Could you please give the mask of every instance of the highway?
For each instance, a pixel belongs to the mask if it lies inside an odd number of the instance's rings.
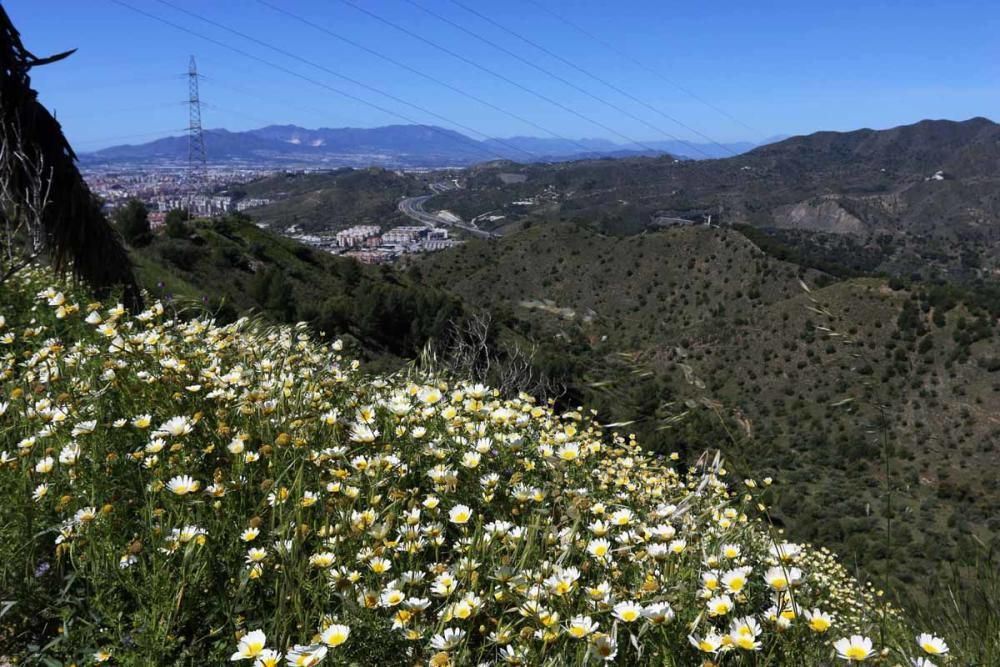
[[[434,195],[423,195],[423,196],[404,198],[398,203],[398,210],[411,219],[429,227],[448,226],[461,229],[479,238],[498,238],[498,235],[482,230],[463,222],[455,222],[444,219],[427,212],[423,208],[424,203]]]

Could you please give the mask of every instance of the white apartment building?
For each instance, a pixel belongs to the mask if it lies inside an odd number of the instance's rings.
[[[336,233],[336,243],[338,247],[352,247],[360,244],[368,239],[378,235],[380,231],[380,227],[372,225],[358,225]]]
[[[382,243],[386,245],[407,245],[412,243],[426,235],[429,229],[422,226],[402,226],[391,229],[382,235]]]

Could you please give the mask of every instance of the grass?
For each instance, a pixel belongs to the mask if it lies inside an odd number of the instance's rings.
[[[824,664],[842,653],[891,665],[924,655],[914,639],[919,628],[940,633],[937,625],[920,626],[882,603],[825,549],[793,544],[765,520],[771,480],[735,480],[717,455],[682,461],[646,452],[627,434],[603,429],[583,410],[559,412],[524,395],[513,397],[462,380],[419,374],[367,375],[336,344],[320,344],[302,327],[270,327],[245,319],[223,326],[202,318],[177,320],[158,302],[134,318],[112,304],[93,303],[41,270],[23,274],[3,298],[0,470],[0,633],[8,657],[31,664],[259,664],[345,664],[616,664],[689,665]],[[877,639],[871,651],[859,636],[851,650],[844,642],[855,634]]]

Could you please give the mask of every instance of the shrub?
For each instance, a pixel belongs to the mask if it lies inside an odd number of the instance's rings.
[[[140,247],[148,244],[152,238],[147,208],[140,200],[132,199],[114,212],[113,219],[115,224],[125,241],[133,246]]]

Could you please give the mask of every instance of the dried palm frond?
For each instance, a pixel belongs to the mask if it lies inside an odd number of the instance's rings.
[[[117,286],[123,287],[126,303],[132,309],[140,307],[141,299],[129,258],[115,230],[108,222],[77,168],[76,157],[58,122],[38,100],[28,73],[31,68],[61,60],[74,52],[70,51],[46,58],[38,58],[27,50],[4,8],[0,5],[0,130],[5,159],[0,160],[0,214],[7,229],[28,229],[29,246],[45,254],[56,272],[69,272],[101,293]],[[31,218],[26,226],[25,217]]]

